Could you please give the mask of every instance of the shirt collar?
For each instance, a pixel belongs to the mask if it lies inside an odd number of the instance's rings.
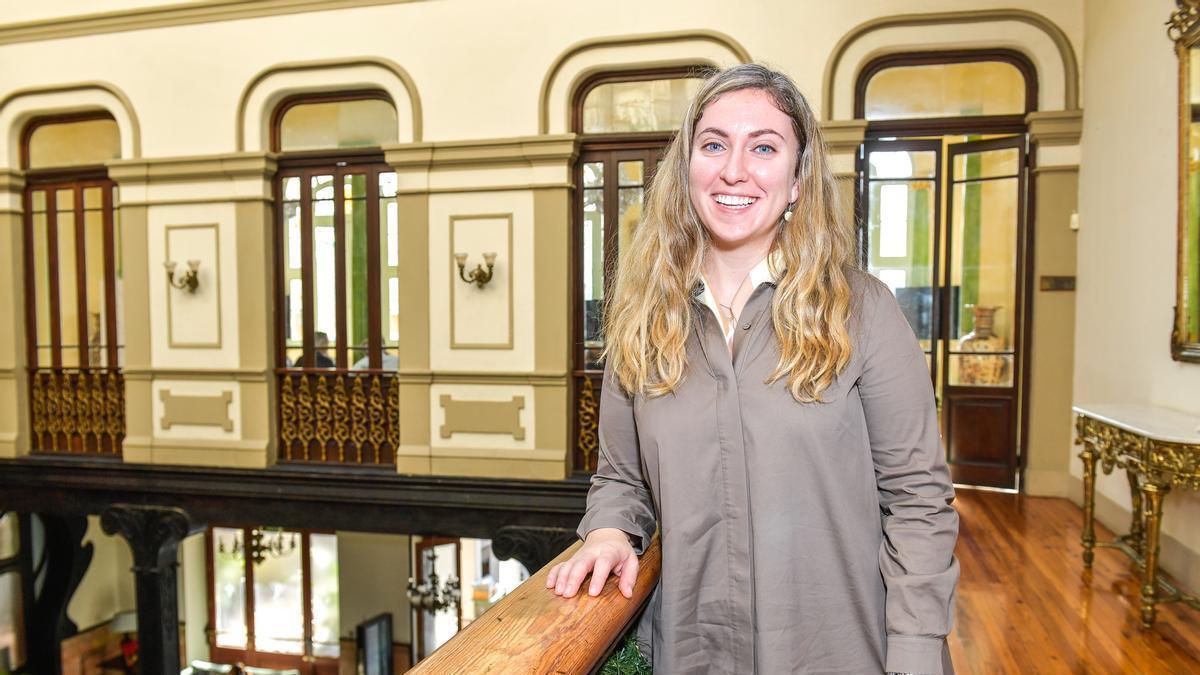
[[[761,284],[766,283],[777,285],[779,279],[782,275],[784,268],[782,254],[777,248],[759,261],[749,272],[748,281],[752,290],[757,289]],[[692,290],[692,296],[708,305],[707,298],[711,298],[711,293],[704,282],[703,277],[697,281]],[[715,299],[710,303],[715,305]]]

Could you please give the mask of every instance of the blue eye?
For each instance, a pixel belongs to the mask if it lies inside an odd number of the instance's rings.
[[[760,144],[754,148],[754,152],[758,154],[770,154],[775,152],[775,148],[770,145],[766,144]]]
[[[707,152],[716,152],[724,148],[719,142],[713,141],[708,141],[701,146],[702,149]]]

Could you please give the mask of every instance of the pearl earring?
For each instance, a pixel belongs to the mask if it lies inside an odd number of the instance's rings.
[[[791,220],[793,213],[790,208],[785,210],[783,214],[783,218],[784,222],[788,222]]]

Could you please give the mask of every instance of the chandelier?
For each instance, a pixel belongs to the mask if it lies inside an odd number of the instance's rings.
[[[414,608],[434,612],[446,610],[452,612],[459,602],[461,597],[460,580],[453,573],[442,583],[436,571],[437,553],[431,548],[426,553],[428,567],[431,571],[428,577],[417,584],[411,576],[408,580],[407,591],[407,597]]]
[[[231,545],[227,546],[223,538],[217,537],[218,553],[238,557],[248,554],[255,564],[261,564],[270,557],[278,558],[286,556],[294,552],[297,548],[297,532],[285,532],[278,528],[256,528],[251,530],[249,543],[244,548],[240,537],[235,536]]]

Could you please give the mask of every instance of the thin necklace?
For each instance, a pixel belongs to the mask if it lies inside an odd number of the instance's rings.
[[[721,303],[719,299],[716,298],[715,291],[713,296],[719,306],[725,309],[728,312],[727,321],[733,321],[734,317],[733,311],[731,305],[739,292],[748,279],[750,272],[748,270],[746,274],[735,290],[730,300],[730,304]]]

